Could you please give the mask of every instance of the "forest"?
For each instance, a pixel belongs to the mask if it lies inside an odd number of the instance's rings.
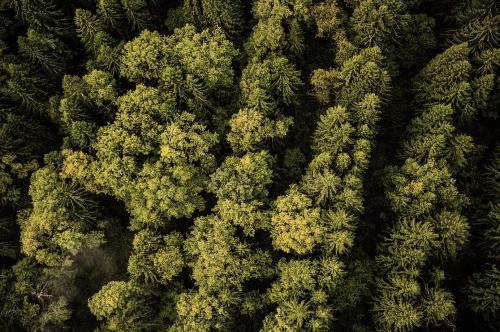
[[[409,331],[500,331],[500,17],[496,0],[0,0],[0,331],[194,332]]]

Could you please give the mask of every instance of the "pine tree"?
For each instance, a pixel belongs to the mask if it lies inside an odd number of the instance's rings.
[[[457,125],[464,115],[456,113],[465,109],[461,105],[474,103],[473,93],[463,94],[455,93],[455,89],[468,85],[468,73],[470,66],[466,58],[468,51],[467,44],[451,47],[431,61],[416,77],[416,102],[429,110],[418,112],[406,131],[410,137],[404,142],[402,155],[404,162],[401,167],[387,167],[386,184],[386,197],[396,220],[379,247],[377,261],[382,276],[377,283],[378,294],[374,310],[376,322],[381,328],[399,330],[411,330],[423,326],[452,326],[456,314],[455,301],[451,292],[445,288],[446,277],[442,268],[443,262],[456,257],[469,238],[469,225],[462,213],[469,200],[458,191],[454,178],[467,163],[470,153],[475,147],[470,136],[458,132]],[[407,275],[407,281],[419,287],[408,293],[400,291],[401,281],[396,277],[402,274]],[[448,81],[452,78],[462,80],[455,85]],[[397,310],[410,310],[404,316]],[[430,276],[422,271],[436,271]],[[416,240],[418,236],[425,236],[426,240]],[[466,102],[461,99],[465,95]]]

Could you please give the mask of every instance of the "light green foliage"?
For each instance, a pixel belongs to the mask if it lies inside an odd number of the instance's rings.
[[[268,252],[252,249],[251,245],[239,240],[234,236],[235,228],[230,224],[231,220],[225,220],[217,216],[196,218],[193,230],[185,245],[189,255],[196,257],[195,261],[189,264],[193,267],[193,276],[200,291],[215,294],[228,292],[241,292],[244,282],[253,279],[259,279],[268,275],[271,270],[271,258]]]
[[[406,271],[413,275],[418,275],[421,269],[430,257],[434,256],[449,257],[456,257],[457,253],[465,244],[469,234],[469,227],[466,220],[459,212],[467,202],[464,196],[459,193],[451,180],[450,173],[444,165],[437,164],[431,160],[424,165],[420,165],[408,158],[397,174],[392,169],[386,178],[390,182],[386,196],[395,212],[402,219],[385,242],[387,253],[377,258],[387,271]],[[398,238],[403,239],[404,243],[398,244]],[[412,241],[414,237],[421,240]]]
[[[316,153],[326,153],[335,155],[344,152],[344,149],[352,143],[352,136],[355,129],[349,120],[350,116],[345,107],[337,107],[333,108],[329,108],[324,115],[321,115],[320,120],[314,134],[313,149]]]
[[[295,102],[297,97],[297,91],[301,88],[303,84],[300,77],[300,71],[296,70],[295,66],[283,55],[278,57],[272,57],[260,62],[251,62],[244,70],[240,84],[248,107],[266,114],[273,110],[259,107],[259,105],[265,104],[264,100],[274,100],[285,105],[289,105]]]
[[[335,57],[335,62],[337,65],[341,65],[353,56],[359,51],[358,45],[355,45],[348,35],[351,35],[351,27],[347,24],[348,20],[347,10],[336,0],[327,0],[315,4],[311,9],[311,14],[316,25],[317,32],[316,36],[324,38],[327,37],[331,38],[336,48]]]
[[[240,84],[242,91],[242,103],[244,107],[232,117],[230,124],[231,129],[228,138],[232,148],[237,153],[253,151],[262,148],[266,141],[284,137],[292,123],[291,119],[284,116],[280,107],[295,104],[298,96],[297,92],[303,85],[300,77],[300,73],[285,55],[286,51],[299,55],[303,50],[304,44],[302,26],[310,20],[309,13],[310,1],[276,1],[260,0],[253,3],[253,13],[257,21],[246,47],[250,60],[243,72]]]
[[[267,316],[264,322],[264,329],[269,331],[290,330],[296,331],[305,330],[330,330],[334,312],[327,304],[343,272],[343,265],[336,256],[345,254],[353,246],[355,224],[363,208],[363,183],[362,178],[368,166],[381,104],[380,97],[371,91],[384,95],[388,91],[389,78],[387,72],[378,65],[383,60],[379,49],[373,48],[364,51],[345,62],[341,71],[331,71],[333,78],[327,89],[332,89],[328,94],[336,92],[340,105],[328,108],[321,118],[313,135],[312,148],[315,154],[299,186],[292,184],[286,196],[278,197],[273,215],[271,232],[274,246],[288,253],[303,255],[320,252],[325,258],[320,263],[315,255],[308,261],[317,264],[324,264],[331,275],[324,277],[318,272],[319,278],[308,292],[288,297],[281,295],[271,296],[270,300],[279,305],[273,314]],[[373,91],[373,82],[369,83],[371,79],[378,80],[377,88]],[[281,281],[275,281],[271,289],[281,286]],[[318,82],[314,75],[312,81],[313,85]],[[281,270],[281,277],[288,272]],[[329,96],[323,101],[330,102]],[[294,284],[292,289],[301,287]],[[275,294],[285,293],[281,290]],[[367,75],[360,75],[360,71]],[[367,73],[374,73],[371,77]]]
[[[248,202],[254,200],[261,200],[266,197],[268,193],[266,187],[272,180],[272,172],[270,168],[272,160],[269,154],[264,151],[254,153],[249,153],[240,158],[231,156],[227,158],[224,162],[211,177],[211,181],[208,188],[212,192],[220,199],[230,199],[239,202]]]
[[[460,208],[466,201],[464,197],[459,193],[451,180],[451,175],[447,168],[441,163],[437,163],[431,160],[422,165],[411,159],[407,159],[405,163],[398,172],[395,168],[388,168],[387,182],[388,186],[386,195],[394,211],[401,217],[416,217],[427,216],[433,213],[436,206],[448,206],[451,208]]]
[[[453,296],[450,292],[439,289],[430,289],[423,302],[423,309],[425,320],[427,321],[427,325],[432,325],[436,326],[445,325],[451,325],[455,318],[456,313],[455,302]]]
[[[500,331],[500,227],[498,130],[500,47],[498,4],[496,0],[181,0],[0,0],[0,309],[0,331],[210,331],[469,331]]]
[[[143,31],[140,36],[125,45],[124,52],[121,59],[121,74],[129,80],[150,85],[158,85],[163,91],[168,91],[179,107],[185,107],[202,118],[212,117],[217,118],[216,112],[220,111],[219,105],[223,105],[227,100],[232,88],[234,77],[232,66],[232,61],[238,53],[226,38],[220,29],[213,31],[207,30],[197,33],[194,27],[189,24],[181,29],[177,29],[171,36],[163,36],[156,32]],[[213,122],[219,122],[222,120],[218,119]]]
[[[453,108],[449,105],[438,104],[425,111],[419,116],[413,119],[408,129],[411,139],[404,142],[404,157],[412,157],[421,162],[430,159],[443,159],[448,160],[458,168],[467,164],[467,157],[474,147],[471,136],[457,134],[453,121]]]
[[[436,231],[440,236],[439,247],[438,246],[439,255],[445,258],[452,258],[457,257],[461,249],[465,247],[469,237],[469,225],[465,217],[456,211],[449,211],[445,210],[436,215],[433,219]]]
[[[99,231],[96,224],[98,217],[95,200],[77,185],[61,180],[54,169],[50,165],[33,173],[30,193],[33,203],[33,207],[29,214],[20,218],[22,251],[27,255],[33,257],[39,262],[49,266],[67,266],[71,264],[74,256],[81,251],[97,247],[104,243],[103,232]]]
[[[199,194],[204,188],[207,175],[215,165],[209,149],[216,143],[216,136],[206,131],[204,126],[195,123],[193,115],[186,113],[181,114],[176,121],[164,124],[175,112],[171,103],[162,100],[156,89],[139,85],[136,91],[123,97],[119,101],[121,111],[117,116],[115,123],[100,130],[96,146],[98,152],[95,175],[98,186],[125,200],[137,222],[159,226],[166,221],[162,218],[176,218],[190,215],[196,210],[203,209],[204,203]],[[139,166],[135,161],[142,156],[150,156],[157,155]],[[125,175],[128,182],[123,181]],[[136,184],[130,187],[131,182]],[[165,120],[161,121],[162,116]]]
[[[312,7],[311,12],[317,26],[317,35],[320,37],[324,37],[337,32],[345,23],[347,16],[338,3],[337,0],[330,0],[326,1],[323,1],[317,4]]]
[[[303,85],[300,76],[300,72],[296,70],[294,65],[284,56],[270,58],[259,62],[253,61],[244,69],[240,85],[242,89],[243,97],[246,107],[242,109],[231,118],[230,123],[231,130],[227,137],[234,151],[253,151],[259,148],[266,140],[284,137],[292,123],[291,119],[280,114],[277,107],[283,105],[290,105],[296,102],[298,89]]]
[[[343,63],[341,69],[331,69],[327,71],[322,69],[315,70],[311,79],[311,83],[314,88],[314,93],[318,100],[323,103],[338,105],[349,107],[363,99],[366,94],[371,93],[376,95],[380,98],[384,98],[389,91],[390,78],[388,72],[383,65],[384,58],[381,51],[378,47],[364,49]]]
[[[80,174],[83,178],[96,180],[91,186],[99,191],[113,194],[126,202],[134,218],[135,227],[144,224],[159,226],[169,219],[190,216],[193,212],[204,208],[204,203],[199,194],[204,188],[207,174],[214,168],[214,160],[209,151],[217,141],[216,136],[206,131],[204,126],[197,124],[192,114],[180,112],[176,96],[165,92],[162,87],[152,87],[140,83],[131,91],[115,100],[119,110],[113,123],[99,129],[94,147],[97,152],[95,161],[90,162],[92,176]],[[207,31],[197,35],[192,27],[187,26],[170,37],[164,37],[155,32],[146,31],[125,46],[122,61],[122,75],[137,82],[156,80],[165,85],[184,85],[184,83],[174,81],[175,77],[165,75],[173,70],[185,70],[187,74],[198,75],[209,88],[222,88],[232,82],[231,58],[235,53],[219,31],[214,37]],[[89,96],[99,102],[105,101],[114,102],[115,94],[112,77],[102,72],[93,72],[84,79],[94,83]],[[211,54],[211,58],[193,58],[193,47],[204,49]],[[147,52],[141,55],[136,52]]]
[[[470,47],[465,43],[454,45],[449,48],[429,62],[416,78],[415,87],[417,90],[416,100],[420,103],[425,105],[430,104],[432,105],[437,103],[450,104],[461,120],[470,120],[485,106],[488,95],[494,87],[493,76],[484,76],[474,80],[473,75],[473,68],[469,58]]]
[[[102,288],[100,292],[93,296],[89,301],[89,305],[94,315],[99,319],[109,316],[111,314],[120,307],[123,306],[123,303],[127,297],[130,292],[131,288],[126,282],[120,281],[117,281],[109,283]]]
[[[320,208],[312,208],[312,200],[300,192],[296,186],[292,186],[286,196],[279,197],[276,202],[276,212],[272,218],[272,230],[273,244],[276,248],[288,253],[293,252],[303,255],[312,251],[316,244],[322,242],[322,236],[325,231],[320,222]]]
[[[380,279],[377,286],[379,293],[374,310],[377,323],[384,327],[402,331],[425,325],[430,326],[451,325],[455,313],[454,300],[450,293],[438,288],[432,289],[426,298],[417,287],[414,291],[408,292],[408,285],[401,284],[398,276],[405,275],[412,279],[422,277],[422,271],[432,257],[444,259],[454,258],[464,246],[469,236],[469,226],[460,212],[466,202],[465,198],[459,194],[452,181],[448,170],[444,164],[437,164],[431,160],[422,166],[409,158],[400,169],[400,173],[394,173],[394,169],[390,170],[386,178],[390,183],[386,196],[399,219],[379,249],[379,255],[375,258],[388,279],[386,285]]]
[[[384,243],[387,254],[377,256],[378,263],[387,271],[397,271],[408,275],[412,277],[416,277],[420,274],[420,270],[426,262],[426,260],[433,252],[437,246],[438,235],[430,222],[418,223],[411,219],[402,219],[392,231]]]
[[[176,306],[178,316],[176,322],[167,330],[173,332],[198,331],[223,330],[228,328],[228,320],[230,319],[232,312],[224,303],[232,300],[230,293],[228,298],[218,298],[202,292],[181,293]]]
[[[117,101],[117,94],[116,81],[110,73],[98,70],[94,70],[89,73],[83,77],[83,79],[89,87],[89,97],[98,107],[102,107],[109,103],[114,105]]]
[[[313,149],[317,154],[311,162],[302,182],[303,189],[320,204],[334,203],[337,208],[341,208],[356,214],[362,210],[362,184],[361,177],[367,169],[372,147],[371,141],[376,131],[376,124],[381,105],[378,96],[368,93],[362,101],[353,106],[352,114],[348,112],[346,108],[338,106],[327,110],[325,114],[321,116],[318,126],[313,136]]]
[[[324,235],[323,245],[323,251],[330,255],[342,255],[348,253],[353,246],[355,237],[354,232],[356,224],[356,213],[353,212],[350,214],[343,209],[337,207],[337,210],[328,210],[324,211],[322,216],[323,228],[327,230]]]
[[[218,229],[208,233],[207,249],[201,239],[192,242],[192,246],[188,248],[181,234],[170,229],[172,219],[190,218],[194,213],[205,209],[205,199],[201,196],[208,186],[209,177],[216,165],[212,150],[218,140],[217,135],[208,131],[199,119],[206,116],[202,112],[220,103],[214,96],[223,96],[233,83],[232,59],[237,53],[220,30],[197,33],[193,26],[187,26],[168,37],[145,30],[141,35],[125,45],[120,66],[121,75],[136,85],[120,96],[112,75],[102,71],[93,71],[82,79],[88,86],[88,99],[94,103],[117,111],[108,124],[99,128],[89,151],[66,151],[61,175],[74,179],[93,192],[109,194],[123,202],[131,216],[131,229],[137,231],[128,264],[130,281],[121,283],[125,290],[112,283],[104,287],[89,303],[92,310],[109,330],[122,330],[131,325],[137,330],[159,328],[166,317],[172,318],[174,308],[169,304],[165,306],[165,301],[171,302],[176,295],[175,289],[162,296],[164,285],[176,288],[178,276],[187,265],[193,267],[194,279],[214,286],[222,277],[231,281],[247,267],[249,272],[241,274],[244,281],[253,276],[255,269],[264,269],[270,259],[267,255],[255,254],[254,262],[245,264],[250,248],[244,250],[238,240],[229,236],[234,229],[224,226],[222,230],[230,232],[217,240]],[[235,256],[235,261],[226,267],[225,263],[210,265],[211,270],[206,268],[205,256],[213,257],[209,247],[222,240],[221,249],[230,253],[241,248],[241,257]],[[107,301],[115,303],[110,311],[99,306]],[[249,201],[248,208],[251,212],[260,205]],[[162,304],[161,313],[156,307],[155,300]],[[123,293],[117,303],[114,299],[119,293]],[[195,230],[190,238],[196,239]],[[179,318],[184,314],[180,308]],[[201,290],[210,287],[201,285]],[[227,211],[228,219],[232,211]]]
[[[166,37],[162,36],[158,33],[145,30],[136,38],[124,46],[124,52],[121,61],[121,75],[132,81],[136,81],[140,82],[146,80],[159,79],[161,70],[166,64],[166,61],[169,54],[169,48],[165,41]]]
[[[160,136],[161,142],[161,149],[160,153],[161,159],[167,163],[173,164],[177,164],[184,158],[187,167],[189,163],[193,164],[198,163],[202,168],[209,169],[215,167],[215,160],[213,156],[209,154],[211,147],[218,142],[216,135],[206,131],[205,126],[195,122],[195,117],[191,114],[184,112],[178,116],[176,120],[168,125]]]
[[[162,135],[163,142],[160,152],[161,156],[159,161],[144,163],[142,170],[137,174],[136,187],[131,189],[130,193],[131,197],[130,204],[133,214],[140,222],[160,225],[162,217],[177,218],[184,216],[189,216],[196,210],[203,210],[205,201],[198,195],[205,188],[206,176],[214,166],[213,159],[209,151],[216,141],[216,136],[205,131],[204,127],[193,122],[194,118],[191,114],[183,113],[177,122],[168,125]],[[178,133],[178,136],[170,135],[173,131]],[[183,135],[185,140],[179,140]]]
[[[109,331],[122,331],[126,330],[135,331],[158,328],[160,323],[159,323],[148,309],[145,295],[141,289],[130,284],[124,281],[111,281],[95,294],[88,300],[88,305],[93,315],[100,321],[104,321],[104,328]]]
[[[275,53],[279,54],[285,51],[289,51],[294,54],[300,54],[304,48],[304,36],[303,27],[307,25],[311,19],[310,14],[310,8],[313,3],[309,0],[301,0],[297,1],[281,0],[276,1],[270,0],[260,0],[253,3],[253,13],[258,22],[254,28],[252,35],[247,45],[248,52],[254,56],[259,57],[263,57],[270,53]]]
[[[395,225],[379,248],[380,252],[376,259],[390,285],[395,286],[394,275],[406,274],[424,284],[425,292],[419,291],[411,294],[399,293],[397,288],[384,286],[383,280],[377,283],[379,294],[374,307],[376,323],[386,328],[406,330],[424,326],[452,326],[456,312],[454,296],[439,284],[429,287],[428,277],[423,273],[430,266],[438,266],[449,259],[455,259],[468,242],[470,226],[462,213],[469,200],[458,189],[454,179],[468,163],[472,151],[476,148],[470,136],[461,133],[457,124],[472,120],[484,106],[493,86],[492,77],[484,76],[474,79],[473,66],[469,59],[470,48],[466,43],[452,46],[434,58],[420,72],[415,79],[416,101],[425,111],[417,113],[407,129],[408,139],[404,141],[402,155],[405,159],[403,166],[386,168],[386,197],[396,218]],[[414,319],[406,320],[397,312],[390,309],[397,304],[412,310]]]
[[[255,26],[253,31],[252,38],[248,47],[250,50],[249,52],[255,53],[256,57],[259,58],[264,57],[268,53],[278,53],[282,49],[286,42],[285,39],[285,33],[282,27],[278,18],[272,17],[264,21],[261,21]]]
[[[172,81],[171,74],[180,69],[187,79],[191,75],[202,82],[207,89],[212,90],[228,88],[233,82],[233,72],[231,66],[232,60],[237,54],[229,41],[225,39],[224,34],[219,30],[211,32],[207,29],[198,34],[193,26],[188,25],[181,29],[176,29],[175,33],[168,37],[163,36],[156,32],[143,31],[140,36],[125,45],[121,68],[121,74],[129,80],[139,82],[153,80],[164,80],[166,85],[181,83]]]
[[[374,311],[374,317],[379,327],[379,330],[396,331],[410,331],[415,329],[420,326],[422,319],[422,314],[410,300],[396,298],[389,296],[377,299],[377,305]]]
[[[142,230],[136,234],[133,243],[133,252],[129,259],[128,267],[128,271],[131,276],[133,281],[141,283],[159,282],[167,285],[175,276],[181,272],[184,265],[183,253],[181,249],[183,239],[181,233],[172,232],[167,235],[162,237],[151,231],[147,230]]]
[[[267,295],[272,302],[279,303],[276,311],[264,319],[263,331],[281,331],[285,330],[296,331],[306,330],[317,331],[325,331],[329,329],[333,319],[333,312],[328,303],[328,291],[336,287],[340,282],[343,275],[343,264],[333,257],[317,260],[301,260],[279,261],[278,266],[280,277],[269,290]]]
[[[219,198],[212,215],[197,218],[190,235],[185,242],[185,247],[189,260],[188,265],[192,268],[193,278],[198,288],[197,293],[183,293],[177,307],[178,321],[173,327],[174,331],[184,331],[194,328],[205,330],[226,328],[231,322],[233,311],[251,309],[259,300],[242,301],[246,298],[251,299],[244,289],[245,283],[270,277],[274,273],[270,252],[255,247],[248,241],[237,236],[238,226],[249,237],[255,236],[256,230],[267,228],[269,223],[269,217],[264,208],[268,192],[266,187],[272,181],[271,158],[266,151],[255,153],[249,153],[240,158],[233,156],[228,157],[212,176],[207,188]]]
[[[282,117],[272,121],[259,111],[248,109],[242,109],[231,118],[229,122],[231,130],[227,137],[228,142],[230,142],[232,147],[235,151],[256,151],[265,141],[270,139],[284,137],[287,133],[292,121],[290,117]]]
[[[229,221],[233,224],[240,227],[245,235],[253,237],[258,230],[266,230],[270,228],[270,212],[263,208],[265,203],[259,201],[253,200],[249,202],[238,202],[231,199],[219,199],[214,210],[221,218],[223,220]]]
[[[233,83],[232,59],[239,53],[233,47],[231,42],[227,40],[220,29],[216,29],[212,32],[207,29],[197,34],[194,27],[189,25],[181,29],[176,31],[168,40],[167,44],[174,45],[175,54],[173,58],[178,60],[181,66],[185,68],[186,74],[190,74],[199,78],[206,86],[210,90],[222,89],[227,88]]]

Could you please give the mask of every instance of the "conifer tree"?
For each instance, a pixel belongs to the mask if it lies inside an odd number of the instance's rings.
[[[493,329],[499,327],[496,322],[500,308],[498,299],[500,288],[500,272],[497,266],[500,248],[499,243],[500,230],[499,225],[499,213],[500,205],[498,201],[499,192],[500,188],[499,183],[499,152],[497,147],[491,155],[490,160],[481,173],[480,182],[482,195],[478,195],[483,201],[477,200],[477,204],[480,206],[475,212],[471,221],[471,228],[474,259],[479,267],[475,269],[473,273],[467,272],[466,306],[476,314],[478,318],[478,326],[489,326]]]
[[[265,330],[283,329],[302,330],[326,330],[331,328],[334,318],[342,309],[331,305],[336,290],[342,283],[345,267],[340,258],[348,253],[354,242],[354,231],[357,221],[363,209],[363,178],[368,165],[381,104],[380,96],[385,96],[389,88],[389,79],[387,71],[380,66],[383,59],[378,49],[366,49],[350,59],[337,71],[316,71],[311,82],[319,87],[321,80],[317,80],[317,76],[326,73],[335,77],[335,85],[321,88],[336,96],[335,100],[327,100],[339,106],[329,108],[321,117],[313,137],[312,147],[315,154],[299,186],[292,185],[286,195],[278,198],[272,218],[272,235],[274,248],[308,258],[304,261],[299,260],[281,261],[287,268],[283,268],[280,279],[274,283],[268,294],[272,302],[277,302],[278,306],[275,312],[267,316],[263,326]],[[313,267],[300,266],[306,262],[315,266],[319,271],[310,275],[296,271],[299,284],[288,284],[283,274],[287,275],[288,267],[315,271]],[[279,292],[284,292],[283,288],[290,289],[290,294],[284,298]],[[306,289],[299,283],[309,283]],[[380,84],[371,84],[371,80]]]
[[[281,107],[295,103],[297,91],[301,86],[300,74],[284,55],[276,55],[260,49],[260,40],[281,20],[283,24],[281,31],[289,22],[286,18],[294,14],[291,3],[285,2],[268,3],[258,0],[254,6],[254,14],[259,20],[248,45],[251,58],[243,73],[241,83],[243,108],[229,121],[230,129],[227,139],[236,155],[227,158],[212,176],[209,188],[217,197],[217,203],[213,210],[214,214],[207,217],[198,218],[186,245],[187,252],[192,256],[193,277],[198,287],[196,292],[183,294],[177,306],[178,319],[172,329],[177,330],[195,329],[201,330],[238,328],[239,316],[253,317],[264,308],[261,302],[262,295],[259,290],[249,291],[244,290],[246,284],[267,278],[273,274],[270,254],[256,243],[252,245],[252,239],[260,232],[269,228],[270,217],[266,209],[268,192],[265,188],[272,178],[271,159],[267,152],[261,150],[267,140],[285,135],[292,120],[280,114]],[[207,265],[214,257],[226,253],[218,259],[216,264]],[[276,46],[285,52],[287,45],[280,41]],[[302,7],[302,12],[296,11],[298,15],[306,15],[307,8]],[[203,302],[203,312],[196,308]],[[241,232],[246,235],[242,238],[237,235]],[[296,28],[293,33],[299,33]]]
[[[218,27],[222,29],[230,39],[235,39],[240,37],[244,29],[243,6],[243,2],[239,0],[229,2],[218,0],[187,0],[183,2],[183,10],[188,21],[192,22],[197,26],[204,28],[211,27],[213,28]]]
[[[421,62],[426,55],[426,51],[433,48],[435,44],[434,36],[432,30],[434,27],[434,20],[423,14],[413,14],[412,9],[421,2],[419,1],[406,1],[366,0],[360,2],[355,8],[351,17],[351,25],[355,35],[355,42],[363,47],[379,46],[390,59],[396,62],[396,65],[405,68],[409,68]]]
[[[118,71],[118,60],[122,45],[109,33],[105,29],[105,24],[101,18],[88,10],[79,8],[75,10],[74,22],[76,26],[76,31],[82,43],[88,52],[93,55],[93,59],[89,59],[87,66],[90,69],[100,69],[113,72],[114,73]]]
[[[143,0],[120,0],[121,4],[126,16],[127,20],[134,30],[141,31],[151,26],[151,17],[149,12],[148,7],[147,1]]]
[[[137,38],[124,45],[124,52],[120,61],[120,74],[135,84],[135,88],[119,96],[112,76],[105,72],[94,70],[82,79],[75,78],[76,88],[85,91],[84,98],[69,91],[67,101],[61,99],[60,110],[71,124],[96,116],[88,113],[97,107],[108,107],[112,122],[98,129],[84,151],[66,150],[62,174],[84,185],[89,191],[111,195],[124,202],[131,217],[130,228],[136,232],[128,264],[129,281],[109,283],[89,300],[91,310],[107,329],[119,331],[129,324],[145,329],[158,329],[165,324],[164,318],[174,319],[174,300],[181,291],[179,277],[185,266],[183,235],[175,230],[174,220],[185,220],[197,212],[205,210],[205,199],[201,196],[208,186],[208,175],[215,168],[215,159],[211,151],[218,140],[217,135],[209,131],[201,121],[207,116],[200,111],[212,109],[224,100],[209,100],[217,96],[223,96],[233,82],[231,63],[236,53],[220,30],[196,33],[194,27],[187,26],[168,37],[146,30]],[[194,81],[204,94],[199,96],[191,85]],[[157,310],[161,302],[170,309]],[[117,302],[111,307],[106,307],[110,300]],[[75,114],[75,107],[65,107],[68,102],[77,106]],[[195,97],[203,99],[207,103],[201,104]],[[116,299],[120,289],[124,292]]]
[[[382,328],[400,330],[411,330],[423,326],[452,326],[456,314],[455,301],[450,291],[445,288],[447,278],[443,269],[443,263],[456,257],[469,238],[469,225],[463,213],[468,200],[458,189],[454,179],[469,162],[471,152],[475,147],[471,137],[459,131],[461,122],[471,119],[484,102],[483,98],[491,91],[492,85],[469,84],[471,68],[467,58],[469,51],[467,44],[452,46],[436,57],[417,75],[415,83],[416,90],[415,101],[425,110],[418,113],[407,129],[408,137],[403,146],[403,166],[387,168],[386,183],[386,197],[396,220],[379,248],[378,263],[383,277],[377,282],[379,293],[374,309],[376,322]],[[415,236],[425,236],[426,240],[410,241]],[[405,276],[407,285],[401,283],[400,275]],[[398,308],[408,314],[398,313]]]
[[[2,22],[0,30],[0,202],[0,228],[1,284],[0,328],[7,330],[26,330],[59,328],[68,320],[70,312],[67,300],[62,293],[54,294],[54,284],[48,285],[57,273],[56,269],[49,271],[42,265],[34,263],[30,258],[23,258],[19,244],[19,226],[16,220],[16,215],[25,216],[22,210],[30,206],[28,191],[30,175],[40,167],[43,154],[53,148],[56,140],[55,130],[46,122],[48,95],[58,92],[55,85],[71,57],[71,52],[63,39],[69,36],[71,32],[66,15],[59,5],[51,1],[46,3],[38,1],[1,1],[0,6],[0,18]]]
[[[234,150],[239,152],[254,151],[265,146],[265,141],[284,137],[292,123],[292,119],[283,112],[283,108],[296,104],[299,90],[303,85],[300,74],[296,67],[286,55],[291,54],[299,55],[303,49],[302,25],[306,25],[309,20],[309,5],[307,1],[294,3],[287,1],[280,1],[272,2],[263,0],[254,2],[253,10],[254,16],[258,21],[250,37],[246,47],[250,60],[243,72],[240,85],[242,90],[242,109],[231,117],[228,140]],[[287,36],[285,32],[287,26],[290,30]]]
[[[192,267],[192,275],[197,287],[197,291],[182,293],[177,306],[178,317],[171,331],[182,331],[190,329],[205,331],[213,329],[222,330],[238,328],[237,320],[240,315],[252,316],[261,306],[257,292],[245,290],[245,286],[251,281],[264,279],[272,273],[270,253],[259,248],[251,241],[258,231],[268,228],[269,216],[265,209],[267,194],[267,186],[272,180],[271,159],[266,151],[245,154],[242,158],[228,157],[212,176],[208,187],[216,196],[218,200],[213,210],[214,214],[197,218],[192,231],[184,244],[189,259],[187,264]],[[237,236],[238,230],[246,234],[244,240]],[[200,312],[199,305],[208,307]]]
[[[56,0],[40,1],[42,0],[6,0],[7,6],[8,6],[14,9],[17,16],[22,22],[31,26],[41,32],[47,31],[60,36],[63,36],[71,33],[71,22],[68,16],[64,11],[60,3]]]
[[[252,1],[192,0],[0,0],[0,330],[5,331],[421,331],[497,331],[500,306],[500,250],[498,172],[500,30],[497,0],[256,0]]]

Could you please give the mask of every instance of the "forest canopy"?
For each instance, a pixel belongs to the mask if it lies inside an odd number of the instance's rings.
[[[129,332],[290,331],[500,331],[500,17],[496,0],[0,0],[0,331],[110,331]]]

